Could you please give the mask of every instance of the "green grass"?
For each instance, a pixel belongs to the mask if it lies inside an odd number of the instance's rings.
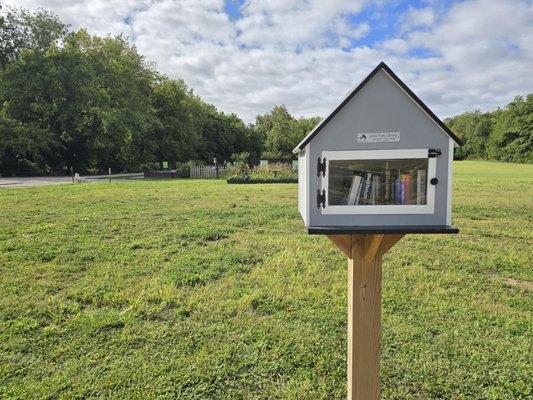
[[[0,190],[0,398],[259,399],[345,399],[346,366],[346,260],[325,237],[306,235],[297,212],[295,184],[228,185],[223,181],[191,181],[185,180],[87,184]],[[459,235],[409,235],[393,248],[384,260],[381,392],[383,399],[532,399],[531,354],[533,299],[529,291],[506,280],[533,281],[531,253],[533,242],[533,166],[464,161],[455,163],[454,188],[454,224],[462,230]]]

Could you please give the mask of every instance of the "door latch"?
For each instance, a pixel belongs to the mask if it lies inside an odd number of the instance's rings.
[[[442,153],[441,150],[442,149],[428,149],[428,158],[433,158],[440,157]]]

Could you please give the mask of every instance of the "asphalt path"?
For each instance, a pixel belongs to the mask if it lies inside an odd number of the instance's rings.
[[[47,177],[14,177],[4,178],[0,177],[0,189],[4,188],[23,187],[28,187],[48,185],[67,184],[72,184],[72,177],[68,176],[63,176],[51,177],[45,176]],[[81,176],[82,181],[88,182],[102,180],[110,179],[136,179],[143,178],[143,173],[123,173],[125,174],[101,175]]]

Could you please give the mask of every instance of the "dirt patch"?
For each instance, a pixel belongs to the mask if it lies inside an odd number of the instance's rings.
[[[521,280],[510,278],[504,278],[496,276],[493,277],[498,280],[504,284],[504,285],[512,287],[517,287],[526,290],[530,292],[533,292],[533,282],[531,281]]]

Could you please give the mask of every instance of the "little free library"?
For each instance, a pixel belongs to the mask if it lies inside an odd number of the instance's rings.
[[[430,233],[453,234],[459,231],[451,225],[452,167],[454,147],[461,145],[461,141],[398,77],[383,61],[324,119],[293,149],[298,155],[298,207],[309,234],[326,234],[348,258],[348,374],[347,387],[349,400],[379,400],[379,375],[381,308],[381,278],[382,256],[407,233]]]

